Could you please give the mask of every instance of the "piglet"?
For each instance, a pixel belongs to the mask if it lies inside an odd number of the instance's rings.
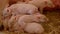
[[[36,14],[32,15],[24,15],[19,18],[18,23],[22,22],[20,23],[24,22],[27,23],[38,22],[36,23],[40,22],[38,23],[44,23],[49,21],[47,17],[45,15],[39,14]]]
[[[9,9],[12,13],[13,14],[34,14],[38,12],[38,8],[36,6],[29,4],[22,3],[18,4],[13,4],[13,5],[9,7]]]
[[[41,13],[43,13],[43,9],[46,7],[55,7],[55,6],[52,2],[51,0],[32,0],[28,2],[28,4],[32,4],[39,8]]]
[[[36,34],[40,34],[44,32],[44,29],[41,24],[39,24],[34,22],[32,23],[28,23],[24,29],[24,31],[25,31],[32,34],[32,33]]]

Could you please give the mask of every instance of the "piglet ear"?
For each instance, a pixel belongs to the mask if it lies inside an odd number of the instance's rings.
[[[8,6],[7,10],[10,11],[9,7]]]
[[[7,13],[8,12],[11,10],[7,9]]]
[[[7,11],[9,13],[11,13],[12,12],[10,8],[8,6]]]

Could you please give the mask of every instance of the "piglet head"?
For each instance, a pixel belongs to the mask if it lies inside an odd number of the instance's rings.
[[[9,8],[5,8],[3,11],[3,17],[7,17],[11,15],[11,12]]]
[[[42,23],[47,22],[49,21],[47,17],[45,15],[37,13],[35,16],[37,19],[37,21]]]

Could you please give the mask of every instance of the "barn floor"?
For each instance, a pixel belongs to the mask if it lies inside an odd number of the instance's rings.
[[[60,34],[60,11],[46,11],[48,12],[44,14],[49,18],[49,22],[44,24],[42,22],[42,26],[43,25],[45,29],[45,33],[43,34]]]
[[[45,32],[42,34],[60,34],[60,11],[48,11],[44,13],[49,19],[49,22],[45,23],[41,23],[45,29]],[[16,33],[10,32],[6,32],[2,31],[1,33],[0,31],[0,34],[14,34]],[[19,33],[22,34],[28,34],[26,33]]]

